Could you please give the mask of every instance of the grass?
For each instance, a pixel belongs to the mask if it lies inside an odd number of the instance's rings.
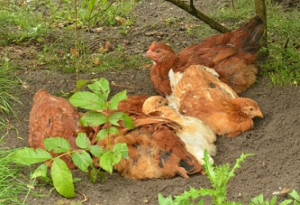
[[[12,205],[17,204],[24,204],[20,197],[25,196],[25,200],[29,189],[28,189],[27,185],[29,181],[21,172],[24,168],[24,167],[19,166],[11,164],[11,160],[10,157],[12,154],[14,150],[6,150],[0,149],[0,204],[8,204]]]
[[[27,66],[31,69],[38,69],[42,67],[51,70],[58,70],[69,73],[73,73],[77,70],[80,72],[97,72],[110,69],[124,69],[141,67],[144,63],[144,59],[139,55],[131,55],[125,52],[121,43],[112,42],[115,48],[112,47],[109,53],[104,53],[98,50],[92,50],[91,47],[95,46],[101,48],[101,42],[95,38],[100,34],[95,35],[91,32],[86,32],[86,29],[100,28],[102,26],[118,26],[119,22],[114,18],[119,17],[126,19],[126,23],[120,25],[118,31],[119,35],[126,35],[134,21],[134,15],[132,15],[132,11],[135,5],[135,0],[128,0],[116,1],[112,4],[106,0],[77,0],[77,23],[74,22],[75,16],[74,6],[75,0],[53,1],[47,0],[37,1],[37,0],[17,2],[0,0],[0,3],[6,5],[0,9],[0,26],[5,29],[0,30],[0,45],[7,46],[13,44],[18,44],[24,46],[31,45],[35,45],[39,51],[35,60],[38,62],[32,66]],[[76,24],[78,28],[78,46],[75,46],[74,31]],[[103,39],[102,42],[111,40],[109,39]]]
[[[11,114],[17,117],[16,111],[14,104],[16,103],[20,103],[20,101],[10,93],[11,88],[17,85],[17,80],[13,73],[13,71],[9,62],[5,61],[2,66],[0,66],[0,117],[0,130],[4,127],[6,126],[6,120],[5,115],[9,115]]]
[[[269,52],[270,54],[266,61],[264,65],[262,65],[265,70],[264,75],[270,76],[273,85],[283,85],[287,84],[298,85],[300,82],[300,70],[299,72],[300,62],[299,38],[298,34],[300,33],[300,23],[299,21],[300,11],[292,10],[286,13],[282,12],[283,8],[279,5],[273,5],[275,6],[268,5],[270,9],[268,13],[268,24]]]
[[[1,0],[0,3],[4,4],[5,1],[8,5],[1,8],[0,11],[0,27],[2,28],[0,31],[0,45],[18,44],[24,42],[28,44],[34,41],[42,41],[42,39],[45,35],[48,27],[42,19],[42,13],[34,12],[30,7],[26,7],[10,3],[4,0]]]

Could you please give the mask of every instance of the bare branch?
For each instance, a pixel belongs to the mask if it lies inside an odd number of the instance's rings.
[[[229,31],[230,30],[223,26],[219,23],[207,16],[198,10],[194,7],[193,0],[190,0],[190,5],[188,5],[182,1],[178,0],[165,0],[173,4],[186,11],[197,18],[209,25],[211,28],[216,30],[222,33],[225,33]]]

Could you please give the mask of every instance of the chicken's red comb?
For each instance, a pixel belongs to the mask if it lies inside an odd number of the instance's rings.
[[[155,46],[156,42],[153,42],[150,47],[149,50],[154,51],[155,50]]]

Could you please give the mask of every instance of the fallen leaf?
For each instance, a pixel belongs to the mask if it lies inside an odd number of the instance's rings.
[[[98,65],[97,66],[102,64],[102,62],[100,58],[98,57],[92,57],[91,59],[94,65]]]
[[[286,187],[285,186],[282,190],[273,192],[273,195],[279,195],[288,194],[290,191],[290,189]]]
[[[115,19],[120,25],[125,24],[126,25],[127,24],[127,20],[124,18],[118,16],[116,17],[115,18]]]

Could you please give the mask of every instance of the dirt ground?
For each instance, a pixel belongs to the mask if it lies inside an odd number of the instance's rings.
[[[256,84],[241,95],[256,99],[264,115],[264,119],[254,119],[254,129],[234,138],[219,137],[216,144],[218,151],[214,159],[216,165],[227,163],[233,165],[241,153],[254,153],[255,157],[249,157],[236,172],[236,176],[230,180],[228,191],[229,200],[240,201],[246,204],[254,197],[263,194],[270,199],[275,191],[280,191],[285,188],[300,190],[300,178],[299,171],[300,157],[299,153],[300,145],[299,107],[300,99],[300,89],[294,86],[272,87],[269,79],[259,76]],[[77,192],[76,199],[65,199],[53,190],[48,198],[30,196],[27,200],[28,204],[73,204],[84,199],[80,193],[86,194],[88,201],[83,204],[96,205],[136,205],[145,204],[154,205],[158,204],[157,195],[161,192],[164,196],[181,194],[190,187],[210,187],[209,179],[201,175],[194,175],[187,179],[177,177],[170,179],[160,179],[137,181],[126,179],[115,173],[107,176],[107,180],[103,183],[98,182],[94,185],[88,181],[87,176],[75,169],[73,177],[81,177],[81,181],[75,184]],[[132,53],[145,52],[152,41],[162,41],[170,43],[177,50],[202,39],[184,35],[184,25],[191,24],[203,25],[202,23],[190,17],[184,12],[166,2],[150,0],[136,7],[135,12],[142,15],[137,15],[136,24],[127,35],[119,35],[108,29],[101,33],[102,39],[104,35],[117,45],[125,41],[128,47],[125,52]],[[22,100],[23,105],[17,105],[20,111],[18,120],[11,118],[10,122],[18,131],[18,136],[13,129],[0,145],[0,147],[13,148],[27,146],[28,130],[28,119],[33,96],[38,89],[43,88],[53,94],[63,91],[68,92],[75,87],[76,78],[75,74],[66,74],[59,71],[33,70],[21,63],[33,58],[28,50],[39,48],[16,46],[7,48],[10,54],[20,66],[18,75],[25,85],[15,93]],[[111,86],[112,93],[127,89],[129,95],[143,94],[154,95],[155,93],[149,78],[149,68],[137,68],[123,71],[111,70],[107,72],[92,74],[80,74],[79,79],[89,79],[103,77],[124,87]],[[36,186],[35,192],[46,194],[50,191],[51,186]],[[164,19],[173,17],[175,13],[179,20],[167,26]],[[286,199],[286,195],[279,195],[280,200]],[[156,27],[150,26],[156,21]],[[198,4],[206,5],[197,1]]]

